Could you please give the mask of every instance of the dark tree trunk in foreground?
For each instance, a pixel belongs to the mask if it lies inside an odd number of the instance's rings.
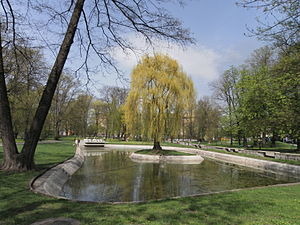
[[[11,121],[6,114],[10,114],[10,112],[6,110],[7,106],[3,105],[3,101],[5,104],[5,99],[1,96],[1,116],[2,126],[3,136],[3,145],[8,147],[4,147],[4,162],[3,169],[8,170],[30,170],[34,168],[34,156],[37,144],[40,137],[45,120],[48,114],[55,91],[65,63],[71,47],[77,27],[82,10],[83,10],[84,0],[77,0],[64,38],[54,64],[48,78],[48,80],[34,117],[29,131],[27,136],[22,150],[19,154],[12,144],[16,142],[12,139],[15,135],[5,134],[9,131],[3,129],[6,129],[6,125]],[[2,71],[1,80],[1,93],[6,91],[2,86],[4,74]],[[2,113],[6,115],[6,117],[2,117]],[[7,118],[3,120],[2,118]]]
[[[11,166],[15,166],[17,160],[18,152],[15,140],[12,123],[10,107],[8,98],[5,78],[4,67],[3,56],[2,39],[1,28],[0,31],[0,118],[1,118],[0,122],[0,126],[2,137],[3,149],[4,155],[3,153],[4,161],[5,163],[0,167],[3,169],[10,168]],[[0,22],[0,27],[2,27],[2,25]]]
[[[298,138],[297,141],[297,151],[300,151],[300,138]]]

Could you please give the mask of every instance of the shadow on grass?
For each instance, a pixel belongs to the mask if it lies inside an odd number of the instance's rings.
[[[13,224],[29,224],[39,220],[54,217],[68,217],[77,219],[83,224],[142,224],[146,223],[161,224],[240,224],[243,222],[241,216],[250,212],[255,214],[259,212],[259,209],[254,201],[247,201],[240,199],[232,198],[231,194],[219,194],[210,196],[194,197],[190,197],[174,200],[155,201],[147,203],[118,205],[95,203],[84,203],[61,200],[46,197],[38,195],[33,196],[33,193],[27,193],[27,197],[22,193],[14,193],[16,198],[20,200],[19,204],[14,205],[1,212],[0,221],[7,221],[6,225]],[[265,203],[260,207],[270,207],[271,203]]]

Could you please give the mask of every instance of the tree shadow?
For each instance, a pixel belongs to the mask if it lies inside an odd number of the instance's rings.
[[[273,205],[269,202],[263,202],[258,209],[256,200],[244,200],[234,197],[230,194],[218,194],[207,196],[193,197],[189,197],[173,200],[154,201],[147,203],[114,205],[105,203],[95,203],[77,202],[46,198],[39,200],[17,205],[6,210],[1,213],[3,218],[13,218],[16,225],[29,224],[41,219],[53,217],[70,217],[78,220],[83,224],[112,224],[142,224],[146,223],[165,224],[196,224],[211,224],[239,224],[243,223],[242,216],[249,213],[254,214],[259,213],[261,207],[269,207]]]

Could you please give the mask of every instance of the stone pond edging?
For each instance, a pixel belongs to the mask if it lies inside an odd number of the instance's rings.
[[[60,198],[63,198],[59,196],[63,186],[67,181],[82,165],[84,161],[84,156],[81,150],[82,145],[77,145],[76,149],[75,154],[72,158],[67,160],[62,163],[55,166],[47,170],[43,173],[37,177],[31,182],[30,187],[33,192],[39,193]]]
[[[263,170],[269,172],[276,173],[282,175],[286,175],[295,177],[299,178],[300,176],[300,166],[283,163],[270,161],[267,160],[257,159],[246,157],[228,154],[203,150],[196,149],[190,148],[172,148],[178,151],[181,151],[191,153],[195,153],[200,155],[205,158],[205,157],[208,158],[221,161],[251,168]]]
[[[84,157],[83,144],[81,143],[76,147],[76,151],[74,157],[45,171],[45,172],[33,179],[34,180],[30,183],[30,187],[33,192],[39,193],[58,198],[66,198],[59,196],[64,185],[67,181],[82,165],[84,161]],[[199,155],[202,159],[202,157],[216,160],[252,168],[271,172],[282,175],[286,175],[300,178],[300,166],[293,165],[252,158],[245,157],[228,154],[221,153],[202,150],[191,148],[169,147],[164,147],[164,149],[169,150],[175,150],[183,152],[197,154],[199,161]],[[142,149],[151,148],[151,146],[139,145],[105,145],[109,148],[130,149]],[[134,155],[147,156],[149,159],[149,155],[134,154]],[[165,160],[164,156],[161,160]],[[173,156],[167,156],[170,157],[175,157]],[[185,156],[178,156],[181,157],[185,157]],[[189,157],[193,156],[186,156]]]

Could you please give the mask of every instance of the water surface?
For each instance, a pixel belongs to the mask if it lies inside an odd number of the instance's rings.
[[[206,159],[200,164],[196,165],[145,163],[137,163],[132,161],[128,156],[133,152],[121,150],[104,151],[97,156],[92,156],[86,157],[83,165],[71,178],[64,186],[62,196],[72,199],[87,201],[110,202],[119,202],[142,201],[180,196],[185,196],[204,193],[259,186],[263,186],[282,183],[296,182],[295,178],[284,177],[273,174],[234,165]]]

